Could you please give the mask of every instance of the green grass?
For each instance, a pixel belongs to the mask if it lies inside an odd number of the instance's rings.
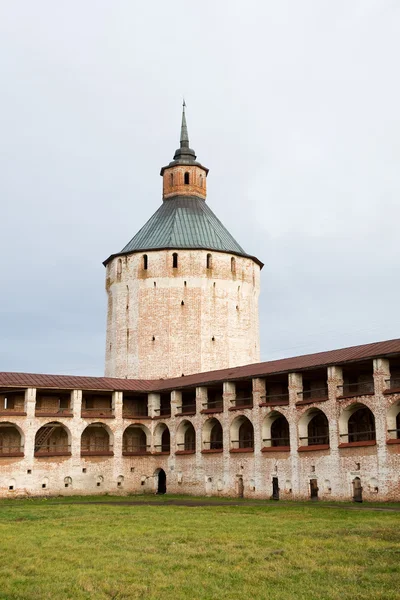
[[[367,599],[398,600],[400,573],[400,513],[357,510],[304,503],[241,502],[239,506],[186,507],[165,505],[168,495],[159,502],[155,497],[103,497],[94,498],[2,501],[0,505],[0,600],[111,599],[182,600],[295,600],[350,600]],[[122,506],[117,502],[149,499],[149,505]],[[87,501],[101,501],[100,505],[90,505]],[[107,505],[110,500],[118,504]]]

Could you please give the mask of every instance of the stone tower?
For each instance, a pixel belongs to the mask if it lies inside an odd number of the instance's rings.
[[[180,147],[175,153],[173,161],[161,169],[163,180],[163,203],[143,227],[120,252],[112,255],[105,261],[108,304],[105,375],[111,377],[154,379],[172,377],[259,362],[259,337],[258,304],[260,270],[263,264],[254,257],[247,255],[206,204],[206,180],[209,170],[197,162],[195,152],[189,146],[184,104],[182,116]]]

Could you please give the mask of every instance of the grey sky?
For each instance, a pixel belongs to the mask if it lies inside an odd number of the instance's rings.
[[[178,145],[181,101],[185,94],[190,141],[200,161],[209,169],[207,202],[248,253],[257,255],[264,263],[260,309],[262,360],[299,354],[400,336],[399,298],[400,142],[400,4],[393,0],[323,0],[171,1],[95,0],[59,2],[39,0],[0,1],[0,160],[1,236],[0,370],[102,375],[103,371],[106,309],[103,260],[121,249],[161,203],[160,167],[168,163]]]

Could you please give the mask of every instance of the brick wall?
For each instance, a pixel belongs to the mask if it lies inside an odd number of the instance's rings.
[[[176,390],[171,393],[171,418],[159,417],[160,396],[156,393],[149,394],[149,413],[148,417],[122,418],[123,393],[113,393],[113,417],[103,422],[97,418],[81,418],[82,390],[72,391],[72,417],[57,417],[67,432],[70,454],[63,456],[34,457],[35,436],[39,429],[56,419],[35,416],[36,389],[28,389],[26,393],[27,416],[0,416],[0,436],[5,444],[17,440],[10,427],[21,433],[24,455],[12,457],[0,456],[0,497],[31,495],[156,492],[157,473],[162,467],[167,475],[167,491],[171,493],[204,494],[226,496],[236,496],[242,479],[246,498],[269,498],[272,494],[272,479],[278,478],[281,499],[308,499],[310,495],[310,481],[316,479],[318,488],[318,497],[323,500],[352,500],[353,480],[360,477],[364,500],[400,500],[400,438],[389,441],[388,434],[393,416],[400,412],[400,392],[386,393],[383,383],[389,371],[387,361],[374,360],[374,394],[340,399],[337,389],[342,382],[342,368],[333,366],[327,369],[328,397],[305,405],[299,404],[299,393],[302,389],[302,373],[290,373],[288,378],[289,400],[286,406],[265,406],[262,400],[265,390],[265,379],[259,378],[252,380],[253,408],[239,408],[235,407],[236,387],[235,382],[223,382],[223,405],[216,413],[202,412],[207,401],[207,385],[196,389],[196,414],[181,416],[182,391]],[[342,447],[340,437],[354,405],[370,407],[375,419],[376,439],[372,445],[365,444]],[[300,449],[304,444],[300,439],[304,422],[316,411],[323,411],[329,422],[329,443],[327,448],[311,447]],[[81,456],[81,440],[87,427],[100,422],[108,434],[112,453],[104,455]],[[266,448],[264,440],[272,417],[283,414],[289,422],[290,448]],[[245,418],[249,419],[254,429],[254,448],[232,452],[232,441],[237,439],[238,423]],[[142,439],[132,427],[145,432],[147,448],[143,455],[123,455],[123,436]],[[222,426],[223,448],[208,453],[209,419],[217,419]],[[176,454],[181,448],[183,423],[191,423],[195,429],[196,449],[194,453]],[[161,433],[167,426],[170,432],[170,454],[160,454]],[[14,489],[8,490],[12,480]]]
[[[223,253],[198,250],[178,250],[178,267],[173,269],[173,250],[147,252],[149,268],[143,269],[143,253],[113,259],[107,266],[108,311],[105,376],[152,379],[170,377],[247,364],[259,361],[258,303],[260,267],[252,259]],[[212,267],[207,269],[207,254],[211,254]],[[235,259],[235,273],[231,268],[231,257]]]

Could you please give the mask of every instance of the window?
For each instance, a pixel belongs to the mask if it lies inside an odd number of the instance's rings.
[[[145,253],[145,255],[143,255],[143,269],[146,270],[148,269],[148,257]]]
[[[178,268],[178,255],[177,253],[173,253],[173,268]]]
[[[185,172],[184,177],[184,181],[185,185],[188,185],[190,183],[190,179],[189,172]]]
[[[232,273],[236,273],[236,261],[234,257],[232,257],[231,260],[231,271]]]
[[[174,182],[174,175],[172,172],[170,175],[170,185],[173,186]]]
[[[211,269],[212,267],[212,256],[211,254],[207,254],[206,264],[207,268],[207,269]]]
[[[203,177],[201,174],[199,177],[199,183],[200,187],[203,187]]]
[[[117,264],[117,279],[119,279],[121,278],[122,270],[122,260],[120,259],[118,259]]]

